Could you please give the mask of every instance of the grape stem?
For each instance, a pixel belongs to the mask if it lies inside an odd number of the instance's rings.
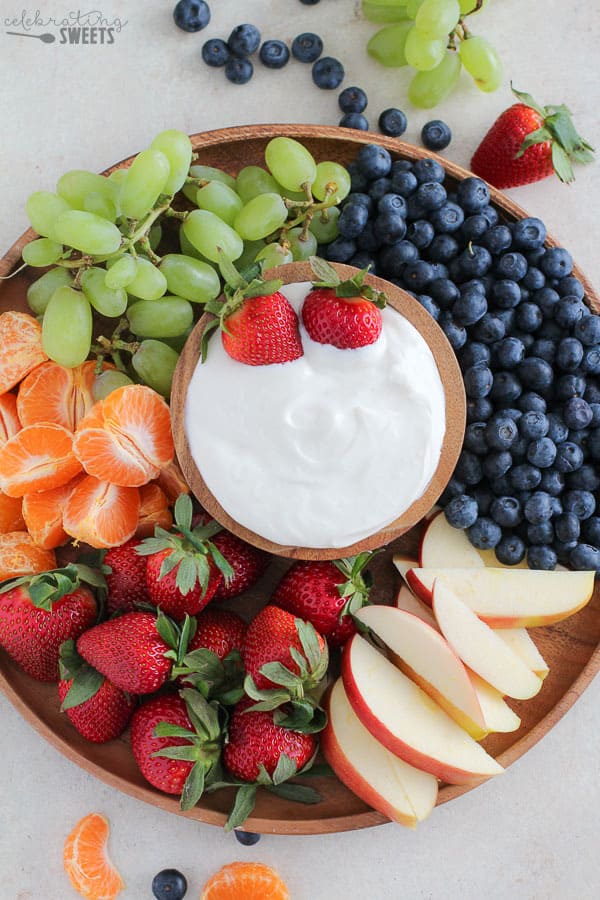
[[[147,235],[140,239],[139,243],[146,256],[150,259],[153,264],[158,265],[161,261],[161,257],[157,255],[151,247],[149,238]]]
[[[27,267],[28,263],[23,263],[23,264],[13,271],[13,272],[6,276],[0,276],[0,280],[9,280],[14,277]]]
[[[110,338],[100,335],[97,339],[97,343],[91,348],[97,357],[97,365],[101,366],[102,362],[107,356],[111,357],[117,369],[127,374],[129,373],[122,358],[121,352],[125,351],[133,355],[140,348],[140,342],[122,340],[121,336],[123,332],[127,331],[129,327],[129,323],[126,317],[122,317]]]

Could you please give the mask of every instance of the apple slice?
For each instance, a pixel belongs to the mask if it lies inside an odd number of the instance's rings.
[[[505,566],[498,561],[493,550],[481,551],[474,547],[470,542],[465,531],[451,526],[444,515],[441,513],[431,518],[426,527],[421,540],[419,555],[421,568],[480,568],[484,566],[513,569],[518,568],[524,569],[529,568],[524,560],[516,566]]]
[[[473,671],[467,668],[467,670],[482,709],[488,733],[497,732],[506,733],[515,731],[520,727],[521,721],[517,714],[508,706],[501,693]]]
[[[485,720],[470,679],[463,664],[440,633],[415,615],[393,607],[378,605],[372,605],[358,610],[355,617],[368,627],[390,649],[392,661],[434,700],[462,727],[476,740],[482,739],[487,732]]]
[[[393,563],[406,583],[406,575],[408,570],[418,565],[418,560],[411,557],[408,557],[401,554],[395,554],[393,557]]]
[[[502,767],[420,688],[358,633],[345,646],[342,661],[342,676],[348,699],[361,722],[386,748],[406,762],[447,782],[461,784],[488,778],[503,771]]]
[[[529,699],[538,693],[542,685],[542,680],[536,676],[512,649],[484,622],[442,581],[438,580],[434,583],[433,600],[434,613],[442,633],[463,662],[501,693],[516,699]]]
[[[349,702],[341,678],[333,685],[327,700],[328,723],[320,738],[321,748],[327,761],[341,781],[362,800],[387,817],[412,829],[430,814],[436,803],[438,792],[438,782],[434,776],[415,768],[393,754],[371,735],[358,718]]]
[[[480,618],[495,628],[525,627],[551,624],[576,613],[590,600],[593,591],[595,571],[552,571],[509,569],[485,567],[474,569],[435,568],[431,569],[415,568],[407,570],[406,579],[409,587],[420,599],[431,605],[433,586],[435,580],[442,582],[467,604]]]
[[[497,629],[496,633],[522,660],[531,670],[543,680],[549,674],[549,668],[534,642],[528,632],[525,628],[510,628],[508,629]]]
[[[439,631],[436,620],[431,612],[431,608],[418,599],[404,583],[399,590],[395,600],[395,606],[400,609],[417,616],[424,622]]]

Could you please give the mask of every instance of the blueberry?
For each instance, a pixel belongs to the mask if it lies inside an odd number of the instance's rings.
[[[557,454],[557,448],[553,441],[548,437],[542,437],[530,442],[527,449],[527,460],[533,465],[539,468],[548,468],[553,465]]]
[[[511,486],[518,491],[527,490],[534,490],[540,483],[542,475],[539,469],[528,463],[523,463],[512,468],[508,475]]]
[[[509,252],[502,255],[498,261],[496,267],[496,276],[500,279],[509,279],[518,282],[525,276],[527,269],[527,260],[521,253],[515,252]]]
[[[230,58],[230,54],[226,42],[220,39],[210,39],[203,44],[202,51],[202,59],[208,66],[215,67],[221,67],[225,65]]]
[[[457,189],[458,202],[467,213],[476,213],[482,210],[488,206],[490,197],[488,188],[485,182],[476,177],[469,177],[459,182]]]
[[[476,421],[485,421],[489,419],[493,412],[493,407],[488,398],[481,398],[477,399],[467,399],[467,422],[470,423]],[[447,313],[440,313],[440,323],[443,316],[447,315]],[[466,330],[462,329],[465,334],[466,341]]]
[[[387,176],[390,172],[391,168],[391,158],[389,152],[384,148],[375,144],[367,144],[359,150],[357,158],[357,164],[360,171],[369,179],[376,179]]]
[[[388,193],[390,193],[392,187],[390,178],[386,177],[380,177],[371,181],[368,190],[369,196],[377,203]],[[403,216],[407,215],[404,211]]]
[[[156,900],[182,900],[187,892],[187,882],[184,876],[177,869],[165,869],[154,876],[152,883],[152,892]]]
[[[585,348],[583,357],[580,366],[581,370],[587,374],[600,374],[600,345]]]
[[[486,218],[481,214],[474,214],[465,218],[463,208],[457,205],[461,212],[464,220],[460,232],[461,237],[465,243],[480,241],[486,245],[483,239],[487,232],[490,226]]]
[[[513,527],[519,524],[522,519],[521,503],[514,497],[510,496],[502,496],[495,499],[491,505],[490,514],[494,521],[499,525],[503,527]]]
[[[338,229],[341,236],[345,238],[352,239],[356,238],[363,230],[367,222],[370,213],[364,204],[354,202],[345,204],[338,219]]]
[[[594,545],[579,543],[571,552],[569,556],[570,565],[577,570],[594,570],[598,571],[600,568],[600,549]]]
[[[491,518],[485,517],[480,517],[468,530],[467,534],[471,543],[478,549],[492,549],[499,543],[502,537],[502,530]]]
[[[555,413],[549,413],[547,417],[548,426],[546,434],[552,439],[555,445],[567,440],[569,430],[562,419],[562,417]]]
[[[454,477],[452,477],[440,497],[439,504],[443,507],[446,505],[455,497],[465,493],[466,485]]]
[[[375,205],[373,200],[368,193],[356,192],[351,192],[344,202],[344,206],[345,206],[351,203],[357,203],[365,206],[370,214],[373,210]]]
[[[403,172],[393,173],[392,178],[392,190],[397,193],[406,198],[413,194],[416,190],[418,186],[417,180],[414,174],[410,172]]]
[[[476,278],[485,274],[490,268],[492,264],[492,258],[489,252],[485,247],[475,244],[468,247],[462,252],[458,258],[460,268],[463,278]]]
[[[420,250],[427,248],[432,242],[434,235],[434,227],[428,220],[420,219],[410,223],[406,231],[407,239]]]
[[[359,113],[346,113],[341,118],[338,124],[340,127],[349,128],[362,131],[369,131],[369,123],[365,116]]]
[[[427,149],[434,151],[439,151],[445,149],[450,143],[452,138],[452,134],[451,130],[447,124],[441,120],[432,120],[424,125],[421,131],[421,138],[424,145]]]
[[[455,232],[460,228],[464,220],[464,214],[459,205],[447,201],[443,206],[431,212],[429,218],[436,232],[443,234]]]
[[[237,840],[241,845],[246,846],[253,846],[259,842],[261,838],[261,834],[246,831],[239,829],[234,829],[234,833]]]
[[[600,343],[600,316],[596,315],[585,315],[574,324],[573,333],[581,342],[584,346],[591,346]]]
[[[552,544],[555,538],[554,527],[550,520],[535,524],[527,524],[525,532],[529,545],[548,545]]]
[[[488,312],[476,324],[473,329],[472,335],[475,339],[484,343],[491,344],[504,338],[506,329],[504,323],[494,315]]]
[[[351,177],[351,192],[366,192],[368,189],[368,180],[364,174],[358,170],[358,166],[356,162],[352,162],[346,167]]]
[[[443,183],[445,179],[445,171],[442,165],[432,158],[418,159],[413,166],[413,172],[419,183],[431,181],[435,181]]]
[[[488,345],[474,341],[470,341],[461,352],[459,356],[459,360],[461,367],[464,371],[477,363],[481,362],[486,364],[490,362],[491,355],[490,350]],[[437,282],[433,282],[429,290],[435,298],[436,294],[433,289]]]
[[[584,352],[583,345],[577,338],[571,337],[565,337],[558,343],[556,353],[556,363],[561,370],[570,372],[575,371],[579,366],[583,358]]]
[[[512,465],[513,461],[512,453],[507,450],[501,450],[487,453],[482,462],[482,469],[484,476],[492,481],[503,477],[508,472]]]
[[[562,329],[571,329],[581,319],[589,314],[587,307],[581,300],[574,296],[571,297],[567,296],[560,299],[554,307],[554,319],[556,324]]]
[[[464,448],[478,455],[485,455],[487,452],[487,444],[485,438],[485,434],[486,422],[472,422],[466,428],[463,444]]]
[[[540,262],[540,267],[547,277],[560,279],[571,274],[573,262],[570,253],[563,248],[548,248],[545,253]]]
[[[225,74],[228,80],[233,83],[239,85],[246,84],[252,77],[254,71],[252,62],[248,59],[244,58],[230,58],[225,65]]]
[[[438,181],[422,182],[417,189],[416,194],[417,201],[425,212],[430,212],[441,209],[447,201],[446,189]]]
[[[495,347],[494,353],[497,364],[504,369],[509,369],[517,367],[525,357],[525,348],[522,342],[517,338],[513,337],[509,337],[501,340]]]
[[[513,229],[513,235],[515,244],[519,249],[530,250],[541,248],[546,238],[547,232],[544,224],[539,218],[528,217],[516,222]]]
[[[498,255],[511,247],[512,241],[512,236],[509,228],[504,225],[498,225],[488,229],[482,238],[481,243],[494,255]],[[485,217],[482,216],[486,222]]]
[[[494,282],[491,293],[494,304],[498,307],[502,309],[514,308],[521,302],[521,296],[519,286],[516,282],[511,279],[504,279]]]
[[[326,258],[330,261],[343,263],[348,262],[356,253],[358,248],[354,240],[348,239],[340,236],[326,246]]]
[[[538,524],[550,520],[553,514],[552,498],[551,495],[543,491],[534,491],[531,496],[524,505],[524,516],[527,521],[532,524]]]
[[[208,4],[202,0],[179,0],[174,9],[173,16],[176,25],[183,30],[189,32],[196,32],[206,27],[210,23],[211,13]]]
[[[553,315],[554,309],[560,298],[559,294],[553,289],[546,286],[540,290],[535,292],[533,299],[541,309],[544,316],[548,317]]]
[[[555,532],[558,539],[563,542],[570,542],[578,539],[581,530],[580,519],[572,512],[566,512],[555,519]]]
[[[407,125],[407,119],[405,113],[399,109],[395,108],[388,108],[381,113],[378,120],[378,125],[381,132],[385,135],[392,137],[400,137],[406,131]]]
[[[294,58],[303,63],[313,63],[321,56],[323,49],[323,41],[316,33],[302,33],[294,38],[291,47],[291,51]]]
[[[316,86],[322,89],[329,90],[333,90],[337,88],[343,80],[345,73],[342,63],[338,60],[332,57],[322,57],[313,64],[312,71],[312,79]]]
[[[301,3],[305,5],[315,5],[321,1],[319,0],[300,0]]]
[[[473,496],[477,503],[480,514],[486,516],[488,513],[494,498],[494,496],[487,486],[482,484],[471,488],[470,493]]]
[[[518,399],[517,404],[518,408],[524,412],[532,411],[545,413],[547,408],[547,401],[540,395],[533,391],[524,392]]]
[[[508,417],[517,423],[519,422],[523,415],[522,411],[514,407],[507,407],[502,409],[502,414]]]
[[[421,292],[433,279],[433,274],[431,264],[422,260],[418,260],[414,263],[406,265],[403,275],[404,282],[408,289],[417,292]],[[466,332],[465,334],[465,342],[466,340]],[[403,222],[405,220],[399,219]]]
[[[535,292],[542,289],[545,285],[546,280],[544,274],[537,268],[530,265],[524,277],[521,282],[522,287],[530,291]]]
[[[507,496],[512,494],[512,487],[506,473],[505,475],[494,478],[489,481],[489,485],[495,496]]]
[[[352,86],[344,89],[340,94],[338,98],[338,104],[343,113],[362,113],[367,106],[368,100],[366,93],[360,87]]]
[[[412,244],[404,240],[402,240],[389,246],[384,247],[379,254],[379,260],[382,270],[391,277],[400,277],[405,265],[416,261],[418,257],[418,253]]]
[[[382,244],[391,245],[401,240],[404,236],[406,232],[406,223],[404,217],[399,213],[387,210],[383,212],[379,212],[373,223],[373,228],[375,236],[379,239]],[[420,290],[426,285],[427,281],[415,280],[415,290]],[[420,262],[418,261],[414,266],[419,266]],[[428,266],[428,263],[422,263],[423,266]]]
[[[417,296],[417,300],[426,311],[437,321],[439,318],[440,311],[439,307],[429,295],[421,294]]]
[[[581,447],[586,453],[587,449],[588,439],[590,434],[590,430],[586,428],[580,429],[570,429],[568,435],[568,441],[572,442]]]
[[[267,68],[276,69],[283,68],[289,60],[290,56],[290,52],[286,43],[280,40],[275,40],[271,39],[264,42],[261,47],[259,53],[259,57],[261,61]]]
[[[549,419],[545,414],[535,411],[526,411],[519,420],[519,430],[521,435],[529,440],[536,440],[543,437],[548,433],[549,427]]]
[[[448,262],[455,256],[458,251],[459,247],[455,238],[449,234],[437,234],[434,238],[429,248],[428,254],[431,261]]]
[[[554,373],[552,367],[545,360],[535,357],[528,357],[522,362],[518,368],[519,377],[525,386],[537,390],[548,388],[553,383]]]
[[[564,493],[562,499],[565,512],[572,513],[582,520],[586,519],[593,515],[596,507],[596,502],[593,492],[586,490],[569,490]]]
[[[582,397],[586,390],[586,379],[580,375],[572,374],[561,375],[556,381],[554,387],[556,400],[566,401],[573,397]]]
[[[581,467],[567,476],[569,488],[574,489],[579,489],[589,491],[596,491],[600,486],[600,476],[597,469],[594,465],[584,463]]]
[[[518,399],[522,392],[522,386],[520,381],[513,371],[499,371],[494,376],[493,384],[491,394],[492,399],[497,403],[507,405],[505,404],[512,403]]]
[[[395,161],[392,166],[392,174],[398,174],[403,173],[412,172],[414,166],[413,162],[408,159],[400,159]]]
[[[532,355],[543,359],[551,365],[554,365],[557,353],[557,346],[554,340],[546,338],[537,338],[532,345],[530,349]]]
[[[541,489],[553,496],[558,497],[564,489],[565,485],[565,476],[554,468],[543,470],[540,485]]]
[[[487,220],[490,227],[492,227],[498,223],[498,213],[494,206],[488,205],[481,209],[481,213]]]
[[[522,561],[525,556],[526,550],[523,540],[517,534],[505,534],[495,548],[496,557],[501,564],[506,565],[516,565]]]
[[[377,203],[377,209],[379,213],[388,212],[396,213],[404,216],[406,209],[406,203],[403,197],[394,193],[385,193]]]
[[[581,527],[583,536],[586,541],[596,546],[600,546],[600,517],[592,516],[583,522]]]
[[[489,420],[486,430],[485,436],[488,447],[498,450],[509,450],[516,439],[518,434],[518,428],[515,421],[502,413],[497,413]]]
[[[233,55],[239,58],[244,58],[251,55],[256,52],[260,44],[260,33],[256,26],[247,23],[236,26],[229,36],[227,43],[230,51]]]
[[[591,422],[592,418],[592,411],[588,403],[582,397],[573,397],[564,404],[562,413],[565,424],[569,429],[578,430],[586,428]]]
[[[557,555],[553,548],[547,545],[535,546],[530,546],[527,552],[527,561],[528,565],[531,569],[544,570],[551,570],[555,569],[557,562]]]
[[[583,450],[576,444],[569,441],[564,441],[557,446],[557,455],[555,461],[554,466],[559,472],[566,473],[572,472],[580,468],[583,462]]]
[[[519,330],[529,333],[537,331],[542,324],[543,316],[541,310],[535,303],[529,302],[523,302],[516,308],[516,320]]]
[[[478,506],[476,500],[467,494],[463,494],[453,498],[445,508],[445,515],[448,522],[454,528],[466,529],[473,525],[477,519],[478,515]]]
[[[591,404],[594,403],[600,403],[600,384],[590,383],[586,385],[584,394],[583,395],[587,402]]]
[[[484,295],[478,292],[470,292],[461,295],[455,302],[452,309],[453,315],[457,323],[465,326],[474,324],[480,320],[486,313],[488,308],[487,301]]]

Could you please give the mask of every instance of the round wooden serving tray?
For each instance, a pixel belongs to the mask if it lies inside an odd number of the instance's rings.
[[[511,734],[489,736],[482,744],[507,767],[541,739],[573,704],[600,669],[600,591],[597,587],[588,606],[571,618],[550,627],[532,629],[533,637],[551,669],[538,696],[524,702],[510,702],[523,721],[520,730]],[[59,707],[55,686],[36,682],[19,670],[5,653],[0,650],[0,688],[29,723],[68,758],[107,783],[135,797],[174,813],[180,813],[177,799],[155,791],[140,775],[125,737],[105,745],[92,745],[79,736]],[[388,148],[395,158],[417,159],[435,155],[391,138],[334,127],[299,125],[259,125],[234,128],[193,135],[192,141],[202,164],[220,167],[235,175],[240,168],[250,164],[263,165],[265,144],[274,136],[286,135],[302,141],[320,161],[329,159],[347,163],[353,159],[362,144],[376,142]],[[261,796],[246,828],[261,833],[309,834],[344,831],[372,826],[387,820],[369,808],[334,778],[306,779],[322,793],[322,801],[313,807],[296,804],[268,795]],[[393,543],[373,561],[374,601],[391,602],[400,580],[391,563],[392,552],[416,553],[420,531],[419,525]],[[0,282],[0,310],[26,309],[25,290],[38,273],[28,268],[9,281]],[[229,790],[206,797],[186,817],[221,826],[232,800]],[[244,600],[245,609],[261,605],[290,562],[276,557],[263,578]],[[0,260],[0,276],[6,276],[20,266],[22,247],[35,236],[28,230]],[[492,198],[504,221],[524,217],[525,211],[492,188]],[[439,804],[470,790],[473,786],[445,786],[440,790]],[[451,180],[460,180],[470,173],[438,156]],[[585,286],[589,305],[599,311],[600,302],[578,267],[574,270]],[[557,246],[557,242],[549,236],[546,245]],[[112,168],[129,164],[128,159]]]

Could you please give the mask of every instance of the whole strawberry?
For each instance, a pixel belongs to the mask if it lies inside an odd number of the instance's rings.
[[[332,345],[339,349],[354,349],[374,343],[378,339],[382,329],[382,320],[380,309],[386,304],[385,295],[363,283],[368,270],[362,271],[349,280],[343,282],[334,268],[328,263],[316,257],[311,257],[311,266],[319,280],[305,299],[302,309],[302,321],[310,337],[316,342]]]
[[[209,608],[201,612],[197,618],[196,632],[190,641],[188,647],[188,653],[198,649],[205,649],[209,650],[222,660],[234,650],[241,652],[247,628],[246,623],[234,613],[220,609]]]
[[[577,134],[568,109],[563,105],[542,107],[528,94],[512,89],[519,102],[505,110],[492,126],[473,155],[471,165],[472,171],[499,189],[510,188],[535,182],[555,173],[561,181],[568,183],[574,179],[572,162],[585,163],[593,161],[593,148]]]
[[[205,310],[217,316],[205,328],[202,342],[204,360],[206,355],[208,337],[214,328],[220,328],[223,347],[229,356],[242,363],[255,366],[283,363],[297,359],[304,354],[300,338],[298,318],[287,298],[277,289],[281,286],[281,280],[264,282],[260,276],[261,266],[257,265],[248,275],[248,280],[237,272],[232,263],[224,260],[219,265],[226,281],[224,301],[214,300],[206,304]]]
[[[233,577],[226,582],[224,578],[218,587],[213,597],[214,602],[236,597],[253,586],[266,570],[270,558],[268,553],[249,544],[224,528],[213,537],[213,543],[227,561],[233,570]],[[207,525],[210,521],[210,516],[204,512],[195,516],[193,520],[194,525]]]
[[[120,612],[132,611],[137,610],[138,604],[151,603],[146,583],[146,560],[135,551],[141,544],[141,540],[131,539],[122,545],[108,550],[103,558],[103,568],[108,589],[107,600],[107,610],[110,615]]]
[[[155,788],[170,794],[181,795],[181,809],[190,809],[197,803],[204,790],[205,781],[210,777],[220,758],[221,750],[221,728],[216,704],[207,702],[198,692],[188,688],[177,694],[162,695],[150,699],[136,710],[131,721],[131,745],[134,756],[142,774]],[[198,731],[192,720],[202,727]]]
[[[81,586],[81,581],[92,576],[86,567],[72,564],[64,568],[33,576],[27,576],[7,582],[0,590],[0,644],[23,670],[36,679],[42,681],[59,681],[59,653],[61,644],[67,639],[75,639],[92,626],[96,619],[98,610],[94,595],[88,587]],[[96,577],[93,582],[97,585],[102,581]]]
[[[343,644],[357,631],[351,614],[369,602],[370,579],[362,572],[373,556],[370,551],[357,556],[335,561],[301,561],[293,564],[276,588],[272,599],[273,603],[300,618],[311,622],[315,629],[326,638],[329,645],[335,647]]]

